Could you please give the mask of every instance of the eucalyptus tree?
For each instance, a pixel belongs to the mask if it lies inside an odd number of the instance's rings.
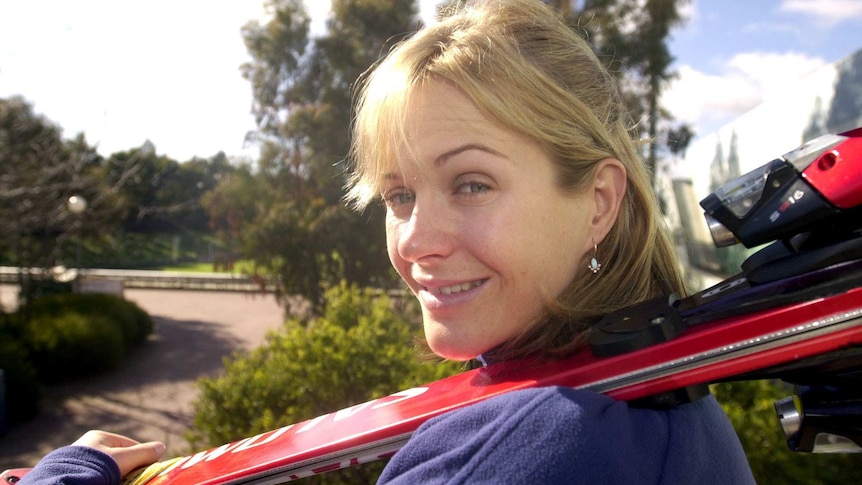
[[[239,233],[241,252],[259,263],[260,270],[276,276],[285,294],[300,293],[319,303],[323,287],[343,278],[361,284],[390,285],[394,280],[385,255],[381,211],[374,207],[362,214],[352,214],[342,201],[346,158],[348,154],[353,88],[359,76],[384,54],[391,45],[420,26],[414,0],[333,0],[325,32],[311,34],[309,16],[301,0],[269,0],[265,7],[270,17],[266,24],[251,20],[241,32],[252,60],[241,67],[243,75],[251,84],[254,99],[252,109],[258,127],[252,138],[261,146],[256,175],[264,182],[258,189],[267,203]]]
[[[646,158],[651,168],[655,167],[660,140],[666,137],[660,128],[662,120],[669,121],[673,118],[660,105],[660,96],[667,83],[675,74],[669,70],[674,60],[667,43],[672,28],[684,21],[682,9],[690,0],[547,0],[546,2],[559,10],[572,26],[581,33],[616,77],[622,94],[635,121],[646,124],[645,134],[651,141]]]

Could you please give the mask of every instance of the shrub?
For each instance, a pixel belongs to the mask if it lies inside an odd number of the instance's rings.
[[[202,379],[198,382],[201,394],[195,405],[194,427],[188,438],[195,448],[214,446],[314,417],[450,375],[459,368],[453,363],[434,365],[420,361],[414,347],[417,330],[402,313],[395,310],[389,298],[342,283],[326,293],[322,317],[312,321],[289,320],[279,331],[271,332],[262,346],[246,354],[236,354],[225,360],[225,374],[219,377]],[[318,483],[372,483],[381,466],[366,466],[313,478]]]
[[[145,340],[154,331],[154,325],[152,320],[146,312],[135,304],[126,300],[107,294],[91,294],[87,295],[78,295],[76,309],[83,313],[92,312],[94,308],[98,308],[98,312],[117,323],[121,331],[125,348],[129,349]]]
[[[46,382],[56,382],[64,379],[88,375],[115,368],[120,362],[124,354],[124,347],[121,334],[110,319],[98,314],[88,315],[72,312],[59,315],[43,315],[33,316],[28,325],[28,339],[40,378]]]
[[[93,374],[117,367],[132,346],[144,340],[153,331],[153,324],[148,315],[135,304],[114,296],[102,294],[58,294],[37,299],[22,310],[27,316],[22,331],[22,336],[29,348],[32,360],[41,380],[51,382]]]

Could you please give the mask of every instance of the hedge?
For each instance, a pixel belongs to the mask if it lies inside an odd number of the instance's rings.
[[[144,340],[152,333],[154,326],[149,315],[133,303],[112,295],[100,294],[55,294],[36,299],[20,311],[27,318],[22,318],[21,339],[29,351],[30,358],[37,372],[39,380],[49,383],[91,375],[116,368],[132,348]]]

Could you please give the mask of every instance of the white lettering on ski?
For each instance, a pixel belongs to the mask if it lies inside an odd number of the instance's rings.
[[[388,397],[397,397],[399,399],[389,400],[375,404],[371,409],[377,409],[391,405],[420,395],[425,393],[429,389],[426,387],[418,387],[401,391],[393,394]]]
[[[311,420],[296,432],[299,433],[305,432],[314,427],[331,414],[324,414],[326,415],[319,416]]]
[[[234,443],[226,444],[208,451],[200,452],[192,456],[181,459],[159,474],[160,477],[179,467],[186,469],[204,460],[211,461],[229,452],[236,453],[269,443],[273,441],[293,427],[295,425],[289,425],[271,432],[263,433],[250,438],[246,438]],[[348,418],[371,406],[371,409],[379,409],[423,394],[428,391],[428,387],[418,387],[397,392],[387,397],[346,408],[336,412],[333,416],[333,422]],[[315,418],[309,421],[295,433],[300,433],[310,430],[332,414],[326,414]],[[339,466],[352,466],[357,463],[344,463]],[[263,441],[258,442],[259,438],[269,434]],[[354,458],[351,462],[358,460]]]
[[[303,433],[315,427],[332,414],[334,422],[353,416],[369,406],[373,409],[377,409],[394,404],[398,402],[418,396],[426,392],[428,387],[419,387],[397,392],[387,397],[376,400],[370,401],[337,411],[336,413],[319,416],[309,421],[299,429],[296,433]],[[391,400],[388,398],[396,398]]]
[[[257,442],[258,439],[268,433],[262,433],[244,441],[242,444],[233,449],[232,453],[243,451],[272,442],[277,438],[293,427],[293,425],[289,425],[271,432],[264,441]]]
[[[350,407],[337,411],[334,415],[333,421],[339,421],[354,415],[364,409],[376,401],[369,401],[367,402]]]
[[[212,461],[229,452],[235,453],[256,447],[271,442],[290,429],[294,425],[290,425],[270,432],[263,433],[250,438],[245,438],[236,442],[223,445],[208,451],[203,451],[191,456],[181,459],[160,473],[159,476],[165,475],[177,468],[187,469],[202,461]],[[265,440],[258,442],[256,441],[266,434],[269,434]]]
[[[251,438],[246,438],[237,442],[226,444],[211,450],[200,452],[182,461],[182,468],[186,469],[204,460],[210,461],[221,456],[231,450],[247,442]],[[164,473],[176,467],[176,465],[163,472]]]

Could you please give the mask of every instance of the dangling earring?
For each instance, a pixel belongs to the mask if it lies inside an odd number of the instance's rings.
[[[602,266],[599,262],[597,258],[597,246],[594,242],[594,252],[592,257],[588,265],[588,269],[594,274],[598,273]]]

